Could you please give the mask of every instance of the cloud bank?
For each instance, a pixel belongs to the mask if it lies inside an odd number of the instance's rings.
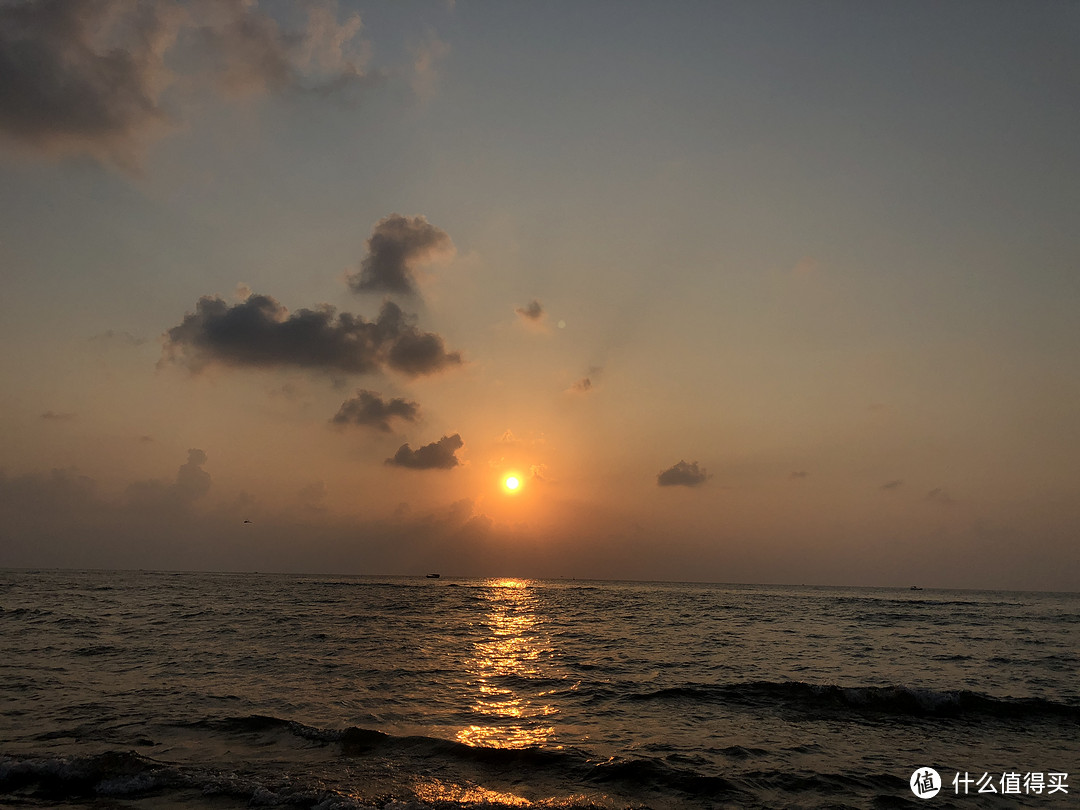
[[[673,466],[659,473],[657,477],[658,486],[678,486],[697,487],[704,483],[709,477],[706,470],[698,467],[698,462],[687,463],[682,459]]]
[[[383,432],[391,432],[390,419],[397,419],[407,422],[416,422],[419,417],[419,404],[402,398],[384,400],[378,393],[362,389],[357,391],[357,396],[344,402],[338,412],[331,420],[333,424],[340,425],[373,427]]]
[[[377,222],[370,237],[366,241],[367,255],[362,259],[359,272],[346,276],[350,289],[358,293],[374,292],[413,295],[418,293],[415,271],[416,266],[452,256],[455,248],[448,234],[441,229],[429,223],[424,216],[404,216],[394,213]]]
[[[410,323],[401,309],[392,302],[384,302],[376,321],[368,322],[363,317],[343,312],[337,315],[330,305],[315,310],[301,309],[292,314],[271,296],[253,295],[245,301],[232,305],[218,297],[205,296],[198,301],[195,312],[187,314],[181,324],[165,332],[162,361],[184,364],[195,372],[212,363],[241,367],[271,368],[288,366],[366,374],[389,368],[410,376],[429,375],[460,364],[462,360],[460,353],[446,351],[442,338],[434,333],[422,332]]]
[[[436,442],[412,450],[408,443],[401,446],[393,457],[386,460],[385,464],[421,470],[436,469],[450,469],[461,464],[455,454],[457,450],[463,447],[463,441],[457,433],[449,436],[445,436]]]

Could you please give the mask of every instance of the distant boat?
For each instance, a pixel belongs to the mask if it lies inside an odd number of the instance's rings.
[[[436,579],[440,578],[441,575],[438,573],[431,573],[427,575],[426,574],[426,578]]]
[[[915,591],[920,591],[924,588],[917,586],[914,585],[910,587],[910,590]]]

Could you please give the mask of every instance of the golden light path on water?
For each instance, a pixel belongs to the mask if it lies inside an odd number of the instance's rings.
[[[490,635],[474,643],[473,655],[469,662],[470,685],[475,689],[473,711],[492,718],[491,724],[467,726],[457,733],[456,739],[468,745],[503,748],[522,748],[541,745],[553,736],[554,728],[541,719],[556,713],[557,708],[542,700],[543,695],[524,695],[513,689],[513,675],[525,679],[542,675],[542,658],[549,650],[540,637],[535,598],[527,581],[512,579],[491,580],[484,592],[490,603],[488,617]]]

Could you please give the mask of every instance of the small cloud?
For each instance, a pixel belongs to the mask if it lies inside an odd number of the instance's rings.
[[[424,216],[404,216],[394,213],[378,221],[366,242],[368,254],[362,259],[359,272],[346,275],[346,280],[351,290],[357,293],[381,292],[414,295],[418,293],[415,269],[419,265],[451,257],[455,251],[453,242],[445,231],[429,223]]]
[[[934,488],[927,493],[926,500],[945,506],[953,506],[956,502],[944,489],[938,488]]]
[[[70,412],[57,412],[52,410],[48,410],[41,414],[41,419],[48,421],[69,421],[76,418],[77,414]]]
[[[461,463],[455,455],[456,451],[462,447],[464,443],[457,433],[449,436],[445,436],[436,442],[412,450],[408,443],[401,446],[393,457],[386,460],[387,465],[423,470],[430,469],[451,469]]]
[[[391,432],[390,420],[395,418],[403,421],[415,423],[419,417],[419,404],[402,398],[385,400],[376,392],[361,389],[357,391],[357,396],[344,402],[338,412],[331,420],[335,425],[365,426],[372,427],[384,432]]]
[[[588,393],[598,382],[603,370],[602,367],[591,367],[586,376],[574,382],[568,390],[575,393]]]
[[[251,297],[253,293],[252,288],[247,283],[241,282],[236,285],[233,294],[233,296],[236,301],[244,301]]]
[[[709,476],[706,470],[698,467],[698,462],[687,463],[682,459],[670,468],[659,473],[657,477],[658,486],[680,486],[695,487],[704,483]]]
[[[789,479],[794,480],[801,480],[806,479],[810,474],[806,471],[794,471],[790,473]]]
[[[497,439],[498,443],[508,445],[515,445],[519,443],[517,438],[509,428]]]
[[[903,485],[903,480],[899,479],[895,479],[887,482],[881,485],[879,489],[886,490],[893,490],[898,488]]]
[[[151,443],[155,441],[153,437],[149,435],[142,435],[138,438],[140,443]]]
[[[541,303],[537,300],[533,298],[526,307],[519,307],[514,310],[519,316],[525,320],[534,322],[539,321],[544,317],[545,311]]]
[[[547,466],[543,464],[530,465],[530,478],[537,481],[546,481],[546,476]]]

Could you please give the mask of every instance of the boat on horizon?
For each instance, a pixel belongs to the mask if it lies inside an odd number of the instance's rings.
[[[435,579],[436,579],[440,578],[441,574],[439,573],[430,573],[426,575],[426,578]]]

